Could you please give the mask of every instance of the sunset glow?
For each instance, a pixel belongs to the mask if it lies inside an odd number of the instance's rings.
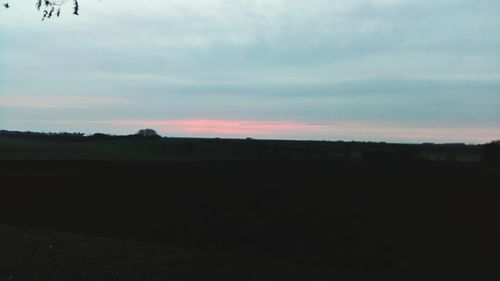
[[[309,133],[307,134],[314,134],[317,130],[322,128],[322,126],[314,125],[310,125],[305,123],[289,121],[279,122],[260,121],[238,120],[224,120],[202,119],[188,119],[184,120],[162,120],[140,121],[136,120],[114,121],[109,121],[105,122],[113,125],[126,127],[137,127],[137,128],[149,126],[166,133],[189,134],[228,137],[265,137],[278,136]]]
[[[410,142],[460,142],[483,143],[500,136],[500,129],[484,127],[428,126],[427,127],[415,125],[409,126],[405,124],[366,122],[348,122],[311,124],[303,122],[289,121],[260,121],[238,120],[190,119],[183,120],[117,120],[98,122],[108,126],[121,128],[126,131],[132,131],[148,127],[158,130],[162,135],[185,136],[220,137],[230,137],[281,138],[327,140],[384,140]]]

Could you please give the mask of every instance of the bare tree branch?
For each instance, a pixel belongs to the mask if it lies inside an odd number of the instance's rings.
[[[59,17],[61,14],[61,6],[68,2],[70,0],[36,0],[35,5],[36,9],[42,13],[42,20],[49,19],[54,16]],[[73,3],[73,15],[79,15],[80,8],[79,4],[79,0],[71,0]],[[8,1],[1,4],[4,8],[10,8],[11,6],[9,2],[13,1]]]

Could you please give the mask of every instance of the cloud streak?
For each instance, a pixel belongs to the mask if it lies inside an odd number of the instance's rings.
[[[116,120],[100,121],[99,123],[131,131],[149,127],[153,128],[164,134],[176,136],[191,135],[210,137],[235,137],[278,138],[283,137],[295,139],[334,140],[369,140],[407,142],[460,142],[483,143],[500,138],[500,128],[491,127],[438,125],[424,126],[417,124],[409,124],[393,122],[372,122],[350,121],[331,123],[308,123],[292,121],[262,121],[240,120],[192,119],[186,119],[178,120],[173,119],[169,120]]]
[[[306,133],[313,133],[323,126],[309,124],[300,122],[288,121],[263,121],[241,120],[195,119],[185,119],[181,120],[127,120],[105,121],[103,123],[120,127],[131,128],[154,127],[165,133],[184,134],[192,134],[210,136],[233,137],[267,137],[285,135],[301,134]]]
[[[459,142],[480,144],[489,142],[500,138],[500,128],[493,126],[454,125],[430,125],[412,124],[392,122],[349,121],[330,123],[310,123],[287,120],[276,121],[256,120],[221,119],[147,119],[127,120],[122,119],[104,120],[89,120],[73,119],[51,120],[47,119],[43,120],[15,119],[17,120],[4,120],[16,127],[11,129],[29,130],[33,124],[46,131],[77,131],[89,134],[100,132],[119,134],[132,134],[143,128],[150,128],[154,129],[164,136],[177,137],[207,137],[244,138],[248,137],[264,139],[324,140],[363,141],[379,141],[416,143],[431,142],[440,143]]]
[[[102,106],[119,105],[129,103],[126,99],[115,97],[101,97],[79,96],[0,96],[0,107],[15,108],[22,108],[43,109],[47,110],[54,109],[87,109]]]

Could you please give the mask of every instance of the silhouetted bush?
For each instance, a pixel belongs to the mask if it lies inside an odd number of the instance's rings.
[[[100,133],[96,133],[90,136],[86,137],[86,140],[93,141],[110,140],[114,139],[117,137],[107,134]]]
[[[146,128],[147,129],[142,129],[137,132],[136,135],[147,138],[155,138],[160,137],[156,131],[152,129]]]

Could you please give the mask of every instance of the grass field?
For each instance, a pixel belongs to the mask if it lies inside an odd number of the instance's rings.
[[[487,170],[483,161],[462,161],[456,156],[471,153],[481,159],[481,149],[476,146],[396,145],[386,144],[197,139],[117,140],[80,142],[2,139],[0,147],[4,158],[0,162],[1,179],[0,198],[0,280],[311,280],[498,280],[495,258],[499,253],[500,222],[500,176]],[[421,159],[422,152],[455,156],[439,160]],[[71,152],[79,152],[93,160],[75,157]],[[80,273],[69,277],[71,271]]]
[[[250,280],[335,280],[335,273],[323,268],[314,268],[294,263],[286,263],[268,259],[244,258],[227,254],[222,254],[192,250],[166,245],[114,239],[21,227],[0,225],[0,280],[41,281],[61,281],[104,280],[108,281],[163,280],[181,281],[188,280]]]
[[[84,138],[72,141],[64,141],[23,138],[0,137],[0,160],[104,160],[127,161],[171,161],[249,159],[345,159],[353,161],[374,158],[378,160],[417,160],[440,161],[479,162],[482,158],[480,145],[427,145],[348,142],[307,141],[236,139],[171,138],[149,139],[144,140],[120,138],[111,138],[107,140],[89,140]]]

